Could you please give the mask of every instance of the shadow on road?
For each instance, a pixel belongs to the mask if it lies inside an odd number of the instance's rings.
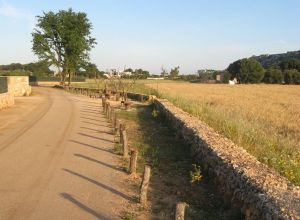
[[[81,113],[86,113],[95,115],[99,117],[101,113],[100,111],[90,111],[80,110]]]
[[[102,165],[115,170],[120,172],[124,172],[124,170],[115,166],[111,165],[101,161],[97,160],[93,158],[91,158],[87,156],[80,154],[74,154],[74,156],[78,157],[94,162]]]
[[[79,128],[84,129],[98,133],[103,133],[112,135],[114,133],[107,131],[103,131],[90,128],[86,127],[81,127]]]
[[[95,125],[101,127],[111,128],[111,126],[103,125],[98,124],[89,122],[87,121],[82,121],[82,123],[90,124],[91,125]]]
[[[93,138],[99,140],[108,142],[113,143],[115,142],[112,140],[107,139],[103,138],[97,137],[90,135],[84,133],[78,132],[78,134],[86,137]]]
[[[106,152],[111,153],[113,154],[112,150],[102,148],[98,147],[88,144],[74,140],[70,140],[70,142],[71,142],[81,145],[85,146],[98,150]]]
[[[133,198],[132,198],[125,194],[121,192],[120,192],[113,188],[97,181],[85,176],[71,170],[64,168],[62,170],[68,173],[81,178],[100,187],[113,193],[114,194],[119,196],[127,200],[132,202],[134,201]]]
[[[111,219],[101,214],[90,208],[74,198],[73,196],[67,193],[60,193],[60,196],[65,199],[71,202],[83,210],[94,216],[99,219],[104,220],[108,220]]]
[[[82,117],[82,116],[79,118],[84,119],[100,122],[108,122],[104,120],[101,120],[93,118],[87,117]]]

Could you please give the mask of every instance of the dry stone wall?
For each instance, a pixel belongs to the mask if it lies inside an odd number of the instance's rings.
[[[210,175],[215,181],[221,193],[223,194],[225,201],[230,202],[231,207],[239,209],[244,214],[246,219],[300,219],[300,188],[293,185],[285,178],[281,176],[265,165],[261,163],[254,157],[228,139],[220,135],[211,128],[196,118],[178,108],[168,101],[163,99],[155,99],[154,103],[159,112],[163,115],[174,130],[179,135],[192,146],[192,152],[201,164],[204,171]]]

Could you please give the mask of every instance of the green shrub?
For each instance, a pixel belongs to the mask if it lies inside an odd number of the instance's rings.
[[[286,84],[300,84],[300,72],[299,72],[296,70],[288,70],[284,71],[284,80]]]
[[[279,84],[283,82],[283,74],[281,70],[277,69],[272,69],[272,68],[267,70],[264,77],[263,82],[268,83],[274,84],[279,83]]]
[[[232,74],[232,77],[236,77],[239,82],[243,83],[260,83],[264,76],[264,71],[265,71],[261,64],[257,61],[254,59],[250,58],[248,59],[243,59],[233,62],[235,63],[230,64],[227,70]]]

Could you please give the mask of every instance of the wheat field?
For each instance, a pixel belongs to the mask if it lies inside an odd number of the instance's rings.
[[[239,85],[209,84],[200,84],[176,82],[156,83],[145,82],[146,86],[158,91],[161,97],[167,98],[177,106],[197,117],[198,117],[216,130],[232,140],[238,145],[244,148],[250,153],[255,156],[262,162],[273,168],[286,177],[296,185],[300,185],[300,86],[270,85]]]

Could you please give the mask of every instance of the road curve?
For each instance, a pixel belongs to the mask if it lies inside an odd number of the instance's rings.
[[[112,154],[113,142],[113,137],[110,133],[111,129],[102,114],[99,100],[68,94],[63,91],[49,88],[34,88],[35,96],[28,99],[26,111],[23,107],[8,109],[0,112],[0,120],[5,126],[0,127],[0,219],[119,219],[119,211],[123,204],[131,201],[131,197],[122,190],[120,177],[125,174],[117,167],[116,157]],[[26,103],[26,97],[19,101]]]

